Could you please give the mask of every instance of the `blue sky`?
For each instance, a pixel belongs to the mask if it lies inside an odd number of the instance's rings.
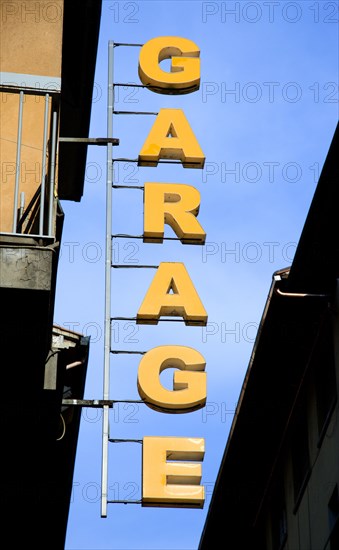
[[[274,271],[290,265],[338,118],[338,3],[321,1],[234,2],[120,1],[104,0],[96,71],[90,136],[106,136],[107,41],[143,43],[156,36],[174,35],[192,39],[201,48],[201,87],[196,93],[177,97],[155,94],[148,90],[120,88],[115,104],[117,110],[156,111],[162,108],[182,108],[207,158],[204,170],[184,169],[180,166],[160,165],[156,168],[137,168],[134,164],[118,163],[114,182],[127,185],[142,185],[147,181],[193,184],[202,193],[199,220],[207,233],[206,246],[184,246],[179,242],[165,242],[162,246],[131,239],[114,239],[114,262],[125,264],[156,264],[162,261],[184,262],[208,314],[208,327],[186,327],[181,323],[161,323],[157,326],[136,326],[129,322],[115,322],[112,327],[112,348],[145,351],[157,345],[172,344],[191,346],[201,352],[207,361],[208,391],[206,408],[189,414],[165,415],[138,404],[119,404],[110,415],[111,437],[140,439],[146,435],[204,437],[206,446],[202,482],[207,489],[204,510],[143,508],[138,505],[109,504],[107,519],[100,519],[101,410],[83,410],[78,447],[66,546],[67,550],[193,550],[197,548],[235,408]],[[58,277],[55,323],[91,336],[90,357],[85,398],[102,399],[104,292],[104,261],[106,150],[89,147],[84,194],[81,203],[62,203],[66,216]],[[141,494],[141,446],[137,444],[112,444],[109,449],[109,499],[139,499]],[[153,270],[112,270],[112,316],[135,316],[152,279]],[[143,203],[141,190],[113,190],[113,233],[142,234]],[[121,140],[114,152],[119,157],[136,158],[154,120],[145,116],[114,116],[114,136]],[[139,356],[111,357],[111,399],[139,399],[136,385]],[[139,48],[115,48],[114,82],[139,83],[137,68]],[[168,227],[165,235],[173,236]]]

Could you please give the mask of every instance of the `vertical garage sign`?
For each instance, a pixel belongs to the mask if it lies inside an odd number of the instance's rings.
[[[202,508],[204,504],[204,488],[201,484],[202,472],[201,464],[205,450],[204,438],[191,437],[169,437],[145,436],[142,441],[142,490],[141,505],[146,506],[191,507]],[[200,352],[190,347],[178,345],[162,345],[149,350],[143,356],[138,366],[137,384],[139,395],[146,405],[161,413],[188,413],[204,407],[206,402],[206,362]],[[148,243],[162,243],[164,238],[164,225],[169,225],[181,244],[205,245],[206,234],[197,217],[200,205],[200,193],[196,188],[188,184],[157,182],[144,182],[144,195],[143,242]],[[142,46],[140,51],[138,72],[142,84],[154,93],[176,95],[193,93],[200,88],[200,51],[197,45],[189,39],[173,36],[165,36],[152,39]],[[161,317],[179,317],[188,326],[207,326],[207,313],[191,278],[184,264],[180,262],[161,262],[136,314],[136,324],[157,325]],[[156,167],[161,160],[180,162],[185,169],[203,169],[205,161],[204,154],[185,114],[181,109],[162,108],[159,112],[138,156],[138,166]],[[109,401],[110,305],[107,295],[110,291],[111,245],[111,192],[113,181],[112,146],[108,144],[107,163],[107,176],[106,267],[105,354],[104,375],[104,400]],[[103,426],[102,515],[107,516],[107,449],[109,437],[108,423],[109,405],[104,405]],[[113,87],[113,67],[109,67],[108,137],[112,137]],[[160,373],[167,368],[174,368],[173,389],[167,389],[160,383]],[[163,59],[171,59],[170,72],[164,71],[159,65]]]

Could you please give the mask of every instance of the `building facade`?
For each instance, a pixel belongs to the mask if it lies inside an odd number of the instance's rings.
[[[65,391],[68,398],[83,398],[89,346],[88,339],[53,326],[53,318],[58,261],[64,218],[60,200],[80,201],[83,191],[87,145],[80,141],[68,142],[66,138],[88,138],[101,8],[101,0],[10,1],[0,0],[0,146],[1,168],[0,197],[0,292],[1,302],[0,325],[3,373],[1,408],[2,444],[2,528],[4,540],[10,540],[13,547],[64,548],[80,416],[80,412],[61,406]]]

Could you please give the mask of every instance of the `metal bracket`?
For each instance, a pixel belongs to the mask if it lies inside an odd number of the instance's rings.
[[[113,401],[111,400],[98,400],[92,399],[94,400],[78,399],[63,399],[62,401],[62,405],[67,406],[76,406],[85,407],[100,408],[104,406],[109,406],[107,407],[113,408]]]
[[[108,138],[110,137],[102,138],[86,138],[66,137],[59,137],[59,142],[68,143],[82,143],[86,145],[95,145],[104,146],[108,144],[112,144],[114,146],[118,146],[120,142],[121,141],[117,138]]]
[[[152,115],[156,116],[160,113],[156,112],[142,111],[119,111],[113,110],[113,114],[118,115]]]
[[[142,504],[142,500],[107,500],[107,503],[112,504]]]
[[[101,400],[95,399],[87,400],[89,399],[62,399],[62,406],[75,406],[84,407],[101,408],[106,407],[113,408],[114,404],[119,403],[137,403],[146,404],[147,402],[143,400],[128,400],[124,399],[112,400],[105,399]]]

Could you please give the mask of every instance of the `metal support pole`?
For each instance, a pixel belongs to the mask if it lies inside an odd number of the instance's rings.
[[[39,234],[43,235],[44,214],[45,198],[45,189],[46,167],[47,141],[48,119],[49,95],[50,94],[46,94],[45,97],[44,125],[43,142],[42,152],[41,175],[41,180],[40,203],[39,226]]]
[[[17,139],[16,162],[15,185],[14,194],[13,217],[13,222],[12,229],[13,233],[17,233],[18,203],[20,175],[21,151],[22,129],[23,107],[24,96],[24,92],[20,90],[19,102],[18,125]]]
[[[19,219],[20,221],[23,215],[25,204],[25,194],[26,193],[22,192],[20,194],[20,208]]]
[[[106,244],[105,267],[105,313],[104,336],[104,361],[103,384],[103,400],[109,400],[110,365],[111,335],[111,276],[112,254],[111,242],[112,226],[112,195],[113,173],[113,148],[112,143],[107,143],[107,172],[106,195]],[[103,410],[102,443],[102,467],[101,490],[101,517],[107,517],[108,483],[108,460],[109,426],[109,407],[104,405]],[[107,138],[113,138],[113,114],[114,102],[113,79],[114,47],[114,42],[109,40],[108,47],[108,90],[107,113]]]
[[[48,236],[52,236],[53,215],[54,197],[55,170],[56,164],[56,145],[57,123],[57,112],[53,112],[52,127],[52,136],[51,151],[50,174],[49,202],[48,225]]]

